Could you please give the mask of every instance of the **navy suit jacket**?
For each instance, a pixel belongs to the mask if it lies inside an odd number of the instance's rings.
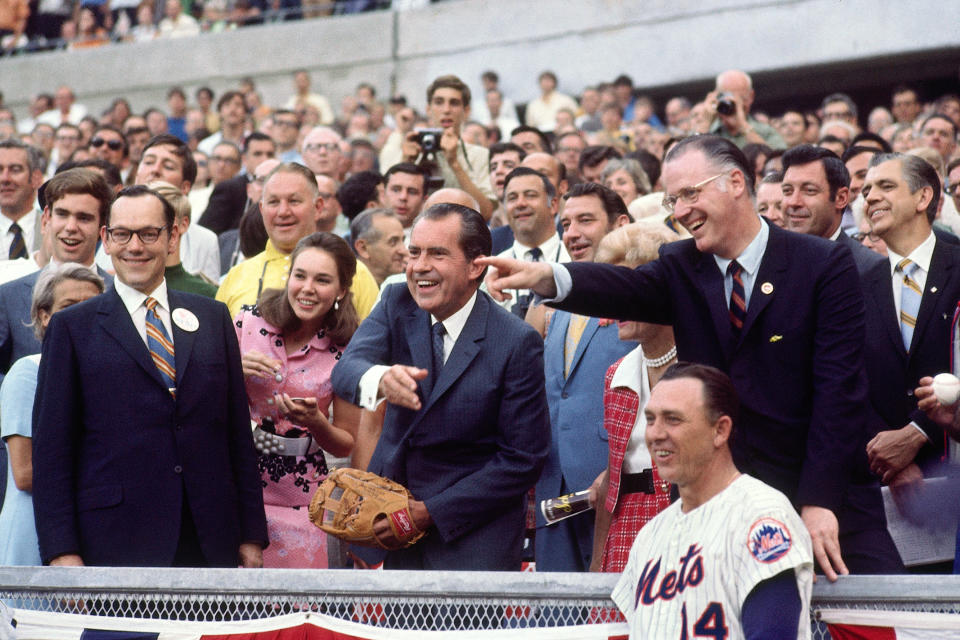
[[[699,252],[691,239],[662,246],[659,259],[634,270],[598,264],[566,264],[573,279],[573,292],[559,306],[579,313],[673,325],[680,359],[714,366],[730,374],[742,407],[731,445],[737,467],[782,491],[797,505],[815,505],[832,509],[844,525],[840,509],[848,487],[851,463],[867,442],[863,411],[867,403],[867,384],[864,372],[864,305],[854,261],[848,248],[838,243],[769,226],[769,241],[758,272],[741,335],[735,339],[732,332],[721,273],[712,255]]]
[[[861,276],[880,263],[887,264],[888,260],[881,255],[864,246],[846,233],[842,231],[836,241],[847,246],[852,252],[858,272]]]
[[[874,434],[882,430],[899,429],[914,420],[931,441],[920,450],[919,462],[937,462],[945,447],[944,431],[918,408],[913,393],[920,378],[950,371],[951,323],[960,295],[960,246],[937,240],[934,249],[909,353],[904,348],[894,301],[890,260],[884,260],[864,275],[862,281],[867,308],[866,358],[871,403],[876,413],[870,425],[870,432]]]
[[[433,375],[429,314],[418,307],[405,284],[386,287],[381,300],[355,333],[331,377],[336,394],[358,405],[360,377],[373,365],[409,364],[432,372],[417,384],[422,410],[414,411],[391,404],[387,406],[382,433],[368,469],[405,485],[417,500],[423,500],[434,522],[426,537],[406,551],[418,553],[426,567],[440,569],[513,570],[520,569],[527,491],[535,484],[548,451],[549,429],[544,387],[542,338],[528,325],[496,305],[483,293],[479,293],[474,307],[438,378]]]
[[[58,555],[78,552],[87,564],[118,566],[170,566],[180,537],[182,509],[188,505],[206,562],[211,566],[236,567],[241,542],[267,542],[265,517],[236,335],[225,305],[205,297],[169,290],[170,308],[187,308],[196,315],[200,327],[191,333],[173,323],[177,396],[172,398],[117,292],[112,290],[53,315],[44,340],[33,423],[34,506],[41,556],[45,564]]]
[[[0,382],[14,362],[24,356],[40,353],[41,346],[34,334],[33,327],[29,325],[33,289],[42,270],[29,274],[0,286]],[[113,277],[98,267],[97,271],[108,287],[112,284]]]

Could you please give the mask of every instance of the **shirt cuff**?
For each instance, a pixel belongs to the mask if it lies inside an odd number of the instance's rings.
[[[915,422],[912,421],[908,424],[913,427],[921,434],[922,434],[926,442],[930,443],[931,441],[923,429]]]
[[[543,298],[543,302],[559,302],[565,299],[569,294],[572,289],[572,278],[568,270],[563,264],[555,263],[550,263],[551,267],[553,271],[555,287],[557,292],[556,296],[552,298]]]
[[[375,411],[377,407],[384,399],[378,397],[379,391],[379,382],[389,367],[385,365],[374,365],[362,375],[358,386],[360,403],[361,407],[370,411]]]

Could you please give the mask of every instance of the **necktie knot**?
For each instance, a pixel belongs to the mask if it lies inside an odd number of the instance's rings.
[[[147,297],[144,303],[145,307],[150,311],[156,313],[155,309],[158,304],[157,300],[151,297]]]
[[[907,275],[911,275],[917,265],[911,260],[908,258],[904,258],[897,263],[896,270],[897,270]]]
[[[534,247],[529,251],[531,259],[531,261],[538,262],[536,261],[541,261],[543,254],[542,250],[538,247]]]

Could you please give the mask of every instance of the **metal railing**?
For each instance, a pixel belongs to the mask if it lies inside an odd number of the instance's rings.
[[[518,573],[496,572],[417,572],[338,570],[281,570],[0,567],[0,597],[9,607],[102,616],[195,621],[233,621],[259,619],[299,612],[311,612],[382,627],[423,630],[490,629],[564,626],[613,621],[616,617],[609,595],[618,577],[614,574]],[[960,624],[960,576],[904,576],[848,576],[832,584],[821,577],[814,588],[811,616],[815,638],[830,638],[825,627],[816,621],[819,608],[941,612],[957,615]]]

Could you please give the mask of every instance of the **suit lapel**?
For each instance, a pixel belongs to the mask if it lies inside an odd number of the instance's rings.
[[[905,361],[907,356],[904,346],[898,317],[893,296],[892,279],[889,260],[884,260],[871,269],[866,276],[871,299],[866,302],[875,305],[886,335],[901,360]]]
[[[700,289],[701,294],[706,301],[714,326],[717,337],[727,359],[731,356],[733,338],[728,306],[725,297],[723,277],[712,255],[698,253],[695,265],[695,278]]]
[[[432,406],[466,370],[472,361],[476,358],[480,351],[480,344],[485,336],[488,307],[489,303],[484,295],[478,294],[476,303],[442,370],[432,389],[423,409],[421,415],[425,414]]]
[[[790,259],[788,246],[783,241],[783,237],[779,229],[775,230],[770,224],[770,231],[767,245],[760,263],[751,294],[746,317],[740,336],[741,342],[748,333],[760,315],[776,295],[779,288],[789,286],[785,276]]]
[[[429,315],[419,309],[414,303],[412,308],[403,320],[406,337],[414,366],[422,369],[426,369],[429,373],[425,379],[418,382],[420,389],[422,403],[428,398],[436,380],[432,362],[432,347],[430,335],[430,320]]]
[[[599,327],[597,318],[590,317],[588,320],[577,344],[567,377],[571,378],[575,370],[584,353],[587,346],[592,338],[596,333]]]
[[[915,351],[914,346],[919,344],[923,338],[928,325],[933,318],[943,291],[947,290],[953,275],[952,269],[953,265],[944,246],[940,241],[936,241],[931,259],[930,269],[927,275],[924,292],[922,296],[916,324],[911,343],[911,353]]]
[[[173,310],[183,305],[182,301],[175,291],[168,291],[168,299],[171,311],[171,324],[173,333],[176,373],[176,386],[179,388],[188,365],[196,337],[197,331],[183,331],[173,318]]]
[[[114,289],[102,295],[98,313],[99,321],[101,326],[140,367],[164,389],[168,388],[162,379],[159,372],[150,355],[144,340],[137,332],[131,317],[119,296]]]

